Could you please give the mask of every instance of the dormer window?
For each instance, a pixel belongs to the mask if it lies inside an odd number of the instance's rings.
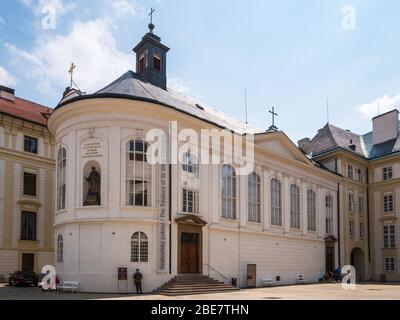
[[[153,65],[155,70],[160,71],[161,71],[161,57],[159,53],[154,53],[153,60]]]
[[[140,72],[144,71],[145,67],[145,52],[144,52],[140,55],[139,62],[139,72]]]

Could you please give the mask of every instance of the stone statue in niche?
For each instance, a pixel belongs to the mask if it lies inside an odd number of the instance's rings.
[[[88,184],[88,192],[84,205],[87,206],[100,206],[101,203],[100,198],[100,190],[101,186],[100,181],[101,178],[99,173],[97,172],[95,167],[92,167],[92,170],[88,178],[84,177]]]

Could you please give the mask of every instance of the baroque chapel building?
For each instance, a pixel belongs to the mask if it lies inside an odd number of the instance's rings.
[[[210,281],[209,276],[220,283],[232,284],[232,278],[242,287],[317,281],[327,272],[348,264],[355,266],[358,280],[400,281],[398,250],[400,170],[398,157],[400,149],[398,109],[373,118],[373,131],[362,136],[329,124],[319,130],[314,138],[301,140],[298,147],[281,131],[275,127],[263,132],[167,87],[167,48],[154,33],[154,25],[134,49],[136,56],[136,72],[128,71],[104,88],[92,94],[85,94],[69,88],[54,110],[14,96],[14,89],[0,86],[0,281],[16,270],[41,272],[43,265],[54,264],[62,279],[79,282],[81,292],[134,292],[132,275],[138,267],[144,275],[144,290],[150,292],[161,287],[161,292],[174,293],[169,286],[179,279],[215,284],[218,290],[230,288]],[[242,140],[254,133],[254,169],[244,175],[236,161],[226,161],[239,156],[238,152],[214,151],[212,143],[203,144],[202,130],[209,129],[220,141],[227,132]],[[165,165],[152,163],[150,155],[151,146],[145,137],[154,129],[163,130],[168,147],[176,143],[178,148],[188,145],[187,150]],[[176,139],[188,127],[196,133],[201,150],[196,150],[197,143]],[[128,281],[118,281],[120,268],[127,268]],[[223,161],[207,163],[204,159],[218,154]],[[169,151],[168,160],[174,155]]]
[[[136,72],[128,71],[104,88],[92,94],[85,94],[70,88],[50,116],[48,126],[55,141],[57,165],[57,196],[54,225],[55,253],[55,267],[64,280],[78,281],[83,292],[101,292],[134,291],[133,274],[139,268],[144,276],[144,290],[150,292],[177,278],[189,275],[202,275],[199,279],[211,277],[227,284],[236,278],[240,287],[259,286],[266,283],[289,284],[304,281],[314,282],[341,264],[339,252],[338,233],[339,222],[338,189],[341,177],[318,164],[302,152],[285,134],[274,127],[265,132],[252,127],[167,87],[167,54],[169,49],[153,31],[155,25],[150,25],[150,30],[134,49],[136,56]],[[149,161],[147,135],[154,128],[164,130],[168,147],[175,142],[171,129],[171,122],[176,123],[177,132],[189,127],[201,137],[201,130],[225,131],[241,138],[254,133],[254,169],[246,175],[239,174],[240,168],[231,162],[205,164],[203,157],[214,154],[211,147],[200,143],[202,152],[195,152],[190,143],[187,151],[179,156],[179,163],[153,164]],[[118,268],[127,268],[129,277],[127,282],[118,282]],[[227,158],[233,157],[224,150],[219,155]],[[178,141],[178,148],[184,143]]]

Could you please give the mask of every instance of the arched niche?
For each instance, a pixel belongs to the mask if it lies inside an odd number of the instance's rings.
[[[83,179],[82,184],[83,182],[82,192],[83,206],[101,206],[101,181],[102,177],[101,172],[101,165],[96,161],[92,160],[85,163],[83,170]]]

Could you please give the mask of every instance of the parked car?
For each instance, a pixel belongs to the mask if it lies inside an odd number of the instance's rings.
[[[37,274],[33,272],[29,272],[17,271],[11,274],[10,273],[9,281],[9,285],[12,286],[24,286],[29,285],[38,286],[39,280],[39,278]]]

